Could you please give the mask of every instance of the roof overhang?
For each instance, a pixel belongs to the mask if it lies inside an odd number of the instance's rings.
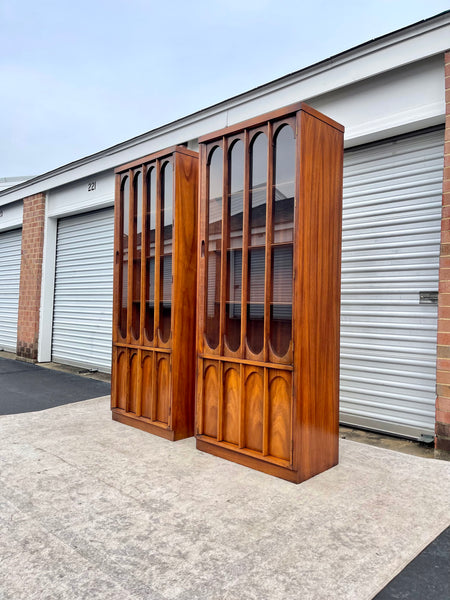
[[[115,167],[146,154],[159,150],[169,145],[179,144],[242,120],[242,115],[261,105],[266,97],[269,105],[271,96],[276,96],[279,91],[301,83],[302,100],[334,91],[353,84],[445,52],[450,47],[450,10],[438,15],[370,41],[312,65],[182,118],[176,120],[131,139],[33,178],[0,192],[0,206],[36,193],[43,192]]]

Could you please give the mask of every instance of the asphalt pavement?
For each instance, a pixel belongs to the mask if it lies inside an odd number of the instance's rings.
[[[30,363],[0,357],[0,415],[25,413],[44,410],[58,406],[103,396],[110,394],[110,384],[105,382],[69,373],[49,369]]]

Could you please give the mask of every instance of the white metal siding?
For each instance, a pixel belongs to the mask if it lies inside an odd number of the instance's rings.
[[[112,317],[113,260],[113,245],[114,225],[113,208],[100,211],[64,218],[58,221],[52,351],[52,360],[60,363],[97,369],[108,372],[111,367]]]
[[[19,291],[21,258],[21,247],[22,231],[19,229],[0,233],[0,348],[10,351],[16,352]]]
[[[437,306],[419,304],[419,292],[438,290],[438,278],[443,167],[443,131],[439,130],[364,148],[346,153],[344,163],[344,191],[341,328],[341,422],[416,438],[434,434],[435,412]]]

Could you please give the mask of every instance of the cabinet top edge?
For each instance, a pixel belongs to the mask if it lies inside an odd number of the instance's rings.
[[[123,173],[131,169],[142,166],[146,163],[176,154],[182,154],[193,158],[198,159],[198,152],[191,150],[184,146],[176,145],[178,146],[172,146],[167,148],[142,157],[131,162],[126,163],[115,168],[114,173],[119,174]]]
[[[334,128],[343,133],[345,128],[339,123],[303,102],[297,102],[257,116],[199,137],[199,143],[204,143],[213,141],[222,137],[242,131],[251,127],[257,127],[270,121],[280,118],[286,118],[294,115],[299,112],[304,112]]]

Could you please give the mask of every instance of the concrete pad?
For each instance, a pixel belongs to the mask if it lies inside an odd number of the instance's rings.
[[[172,443],[111,420],[108,396],[33,413],[0,417],[0,599],[58,598],[75,600],[101,598],[193,600],[370,599],[450,523],[450,463],[410,456],[341,439],[340,465],[298,486],[197,451],[193,439]]]

